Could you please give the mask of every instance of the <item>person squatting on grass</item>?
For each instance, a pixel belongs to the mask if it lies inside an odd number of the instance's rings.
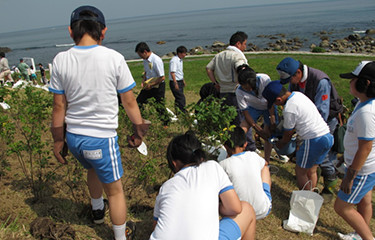
[[[144,73],[142,77],[142,89],[136,99],[137,102],[141,108],[149,99],[154,98],[156,103],[157,103],[156,108],[163,122],[164,126],[168,126],[170,121],[168,113],[165,106],[165,87],[164,64],[161,58],[150,50],[149,46],[145,42],[141,42],[136,45],[135,52],[143,59]]]
[[[256,219],[254,210],[249,203],[240,201],[227,175],[221,166],[214,160],[206,161],[206,156],[199,141],[190,131],[184,134],[174,137],[169,144],[167,151],[167,157],[169,168],[176,174],[163,184],[156,199],[154,210],[154,230],[149,238],[152,240],[160,239],[167,240],[211,240],[224,239],[228,240],[249,239],[255,239],[256,225]],[[219,214],[224,218],[219,220]]]
[[[228,154],[228,158],[218,161],[228,175],[238,196],[241,201],[245,201],[249,203],[253,206],[257,220],[265,218],[270,212],[272,207],[271,186],[271,179],[270,172],[265,160],[256,153],[251,151],[244,151],[246,147],[246,135],[243,129],[237,126],[231,131],[229,131],[230,137],[224,144]]]
[[[180,112],[186,112],[185,108],[186,104],[186,101],[184,93],[184,88],[186,85],[183,69],[183,60],[185,57],[187,53],[187,48],[183,46],[179,46],[176,50],[176,56],[172,57],[170,61],[169,70],[169,77],[170,81],[169,85],[172,93],[175,99],[175,108],[176,113],[178,113],[178,108]]]
[[[271,136],[270,125],[276,126],[276,110],[275,106],[268,110],[267,105],[267,100],[261,95],[265,87],[271,80],[269,76],[265,74],[259,73],[258,74],[251,68],[245,64],[237,67],[238,77],[238,82],[240,85],[235,92],[239,108],[245,118],[241,122],[241,126],[246,133],[250,130],[254,129],[258,135],[264,139],[264,155],[267,166],[269,164],[272,148],[272,144],[267,140]],[[263,115],[264,123],[264,129],[257,124],[258,119]]]
[[[307,190],[316,187],[317,181],[317,167],[323,160],[333,144],[333,136],[330,134],[328,126],[318,111],[318,110],[312,101],[302,93],[297,91],[291,92],[287,91],[280,82],[279,80],[268,83],[262,94],[268,102],[268,108],[270,109],[273,104],[278,105],[284,105],[283,112],[284,121],[283,126],[284,130],[282,139],[277,142],[274,147],[280,149],[291,140],[292,136],[295,132],[299,135],[303,142],[297,151],[296,156],[296,169],[297,185],[301,190],[306,185]]]
[[[359,100],[347,122],[347,128],[344,139],[344,148],[345,146],[344,159],[347,167],[345,176],[342,181],[334,207],[335,211],[356,231],[345,235],[340,233],[339,234],[340,239],[359,239],[370,240],[375,239],[369,226],[373,214],[372,205],[372,190],[375,185],[375,149],[374,145],[375,131],[375,62],[371,61],[363,61],[350,73],[340,74],[340,78],[350,79],[350,93],[359,99]]]
[[[72,11],[69,32],[76,45],[68,50],[60,53],[54,58],[50,89],[54,94],[54,98],[51,129],[54,141],[54,154],[60,163],[68,164],[61,152],[66,139],[69,149],[74,156],[87,170],[87,183],[91,199],[93,218],[95,223],[103,223],[106,209],[102,194],[104,190],[108,198],[109,204],[109,213],[113,226],[114,235],[116,240],[125,240],[126,220],[126,204],[121,179],[123,172],[121,158],[116,130],[118,126],[118,105],[117,94],[119,93],[126,112],[134,127],[135,134],[128,138],[129,146],[136,147],[140,145],[143,137],[149,127],[142,118],[132,90],[136,85],[124,57],[119,53],[101,45],[107,30],[104,17],[100,10],[92,6],[82,6]],[[64,122],[66,126],[66,133],[64,127]]]

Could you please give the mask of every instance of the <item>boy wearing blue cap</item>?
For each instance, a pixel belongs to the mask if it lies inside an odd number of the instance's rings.
[[[343,110],[341,98],[339,97],[335,88],[327,74],[320,70],[308,66],[290,57],[286,57],[280,62],[276,68],[280,76],[280,82],[283,84],[289,84],[289,92],[298,91],[304,94],[314,103],[323,119],[328,125],[332,135],[338,123],[338,119],[337,118],[342,111]],[[332,198],[334,190],[337,184],[337,179],[335,169],[332,162],[336,159],[336,153],[330,150],[320,166],[324,180],[324,188],[322,193],[325,195],[332,196],[326,199]]]
[[[63,164],[67,163],[62,152],[66,139],[68,147],[74,156],[87,170],[87,183],[91,199],[93,221],[98,224],[103,223],[106,209],[102,194],[104,190],[108,198],[109,204],[109,213],[113,226],[115,240],[125,240],[126,222],[126,204],[121,179],[123,173],[120,150],[117,140],[118,114],[118,93],[129,118],[133,123],[135,134],[127,139],[130,147],[136,147],[140,145],[148,126],[142,118],[132,90],[135,86],[134,80],[123,56],[119,53],[101,45],[107,30],[104,17],[100,10],[91,6],[81,6],[72,12],[69,32],[76,45],[67,51],[61,52],[54,58],[50,89],[54,94],[54,99],[51,130],[54,141],[54,154],[58,161]],[[66,123],[66,131],[63,127]]]
[[[275,145],[276,148],[280,149],[291,140],[292,136],[295,132],[299,135],[303,142],[297,151],[296,156],[296,169],[297,185],[301,190],[306,185],[307,190],[315,187],[317,183],[317,173],[316,173],[318,165],[321,164],[333,144],[333,136],[329,132],[328,126],[319,113],[318,110],[311,100],[303,94],[297,91],[290,92],[285,89],[279,81],[273,81],[267,85],[262,94],[268,101],[268,108],[270,109],[273,104],[284,106],[283,111],[284,121],[283,125],[284,131],[282,139],[278,141]],[[311,180],[311,184],[305,184]]]

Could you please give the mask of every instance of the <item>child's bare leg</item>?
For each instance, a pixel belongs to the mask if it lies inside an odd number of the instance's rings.
[[[239,227],[241,231],[241,235],[243,240],[251,240],[255,239],[256,231],[256,217],[255,212],[253,208],[249,203],[242,201],[241,200],[242,210],[240,214],[239,214],[235,217],[233,219],[237,224]]]
[[[112,224],[117,225],[121,225],[125,224],[127,211],[126,208],[126,203],[124,195],[121,179],[114,182],[106,184],[103,184],[104,189],[109,201],[109,208],[110,212],[109,212],[112,223]]]
[[[354,208],[353,204],[350,204],[344,201],[339,198],[336,198],[334,208],[337,214],[341,216],[364,240],[372,240],[373,236],[371,231],[365,220],[361,214]]]
[[[373,190],[369,191],[357,205],[357,211],[361,214],[368,226],[370,225],[370,221],[372,217],[373,210],[372,209],[372,191]]]
[[[87,183],[90,195],[91,198],[96,199],[101,198],[103,194],[103,189],[102,184],[99,179],[94,169],[92,168],[88,170],[87,175]]]

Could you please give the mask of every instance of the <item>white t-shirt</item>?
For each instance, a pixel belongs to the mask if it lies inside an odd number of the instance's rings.
[[[236,89],[236,94],[237,100],[240,110],[244,110],[250,107],[260,110],[267,110],[267,101],[262,95],[262,93],[264,89],[271,80],[269,76],[266,74],[258,73],[260,74],[256,74],[258,89],[258,95],[256,95],[252,90],[251,92],[244,90],[241,86]]]
[[[285,105],[283,112],[284,122],[283,127],[287,130],[295,129],[297,134],[304,140],[312,139],[318,137],[322,136],[329,133],[329,128],[317,109],[313,102],[306,96],[300,92],[294,91],[289,97]]]
[[[53,67],[51,79],[50,91],[57,94],[65,94],[67,102],[67,110],[65,118],[67,125],[67,131],[73,133],[87,136],[107,138],[116,136],[116,130],[118,126],[118,101],[117,94],[131,90],[135,85],[134,80],[123,56],[119,53],[103,46],[94,45],[92,46],[76,46],[66,51],[58,53],[53,62]]]
[[[152,52],[148,59],[144,59],[143,62],[144,68],[146,75],[146,80],[153,77],[160,77],[164,76],[164,65],[162,59],[158,56]]]
[[[170,81],[173,81],[173,79],[171,75],[171,72],[174,72],[177,81],[180,81],[184,79],[183,66],[183,60],[178,57],[179,56],[175,56],[170,60],[169,71],[169,77]]]
[[[150,238],[152,240],[160,239],[165,240],[217,240],[219,235],[219,195],[224,192],[234,188],[227,175],[219,164],[214,161],[202,162],[199,166],[192,166],[184,168],[177,172],[173,177],[163,184],[156,199],[154,211],[154,219],[157,220],[157,224]]]
[[[246,201],[252,205],[255,211],[256,215],[256,219],[261,219],[267,216],[271,205],[271,201],[265,193],[263,189],[263,182],[261,176],[261,171],[265,166],[265,160],[256,153],[250,151],[246,151],[232,156],[219,162],[219,163],[223,168],[228,175],[230,180],[233,184],[235,190],[241,201]]]
[[[358,174],[361,175],[367,175],[375,172],[375,145],[374,141],[375,137],[375,101],[371,99],[367,101],[362,103],[358,103],[356,107],[347,122],[347,129],[345,133],[344,142],[345,151],[344,153],[345,159],[345,163],[350,166],[358,149],[358,140],[366,140],[373,141],[372,145],[372,149],[366,161],[362,167]]]

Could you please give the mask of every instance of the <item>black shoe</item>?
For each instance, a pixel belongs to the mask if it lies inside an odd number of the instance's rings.
[[[127,221],[126,225],[126,229],[125,233],[126,237],[127,240],[133,240],[135,235],[136,225],[133,221]]]
[[[93,223],[94,222],[96,224],[100,224],[104,223],[104,220],[105,214],[108,209],[108,204],[109,204],[107,199],[103,199],[104,204],[104,208],[102,210],[98,209],[100,210],[92,210]]]

